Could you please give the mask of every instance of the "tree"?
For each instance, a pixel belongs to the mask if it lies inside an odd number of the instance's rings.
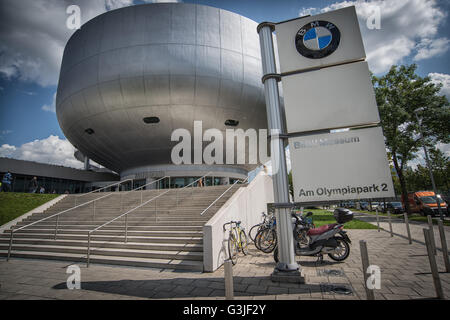
[[[405,171],[408,161],[413,160],[422,145],[420,130],[422,131],[425,143],[429,147],[434,147],[438,142],[446,143],[450,142],[449,134],[450,116],[449,103],[445,96],[439,95],[441,86],[431,82],[429,77],[420,77],[415,73],[417,66],[413,64],[408,66],[392,66],[389,72],[381,77],[372,76],[373,82],[387,149],[389,150],[400,184],[402,197],[407,197],[408,190],[405,177]],[[410,212],[407,200],[405,204],[407,212]],[[421,121],[420,128],[416,113]]]

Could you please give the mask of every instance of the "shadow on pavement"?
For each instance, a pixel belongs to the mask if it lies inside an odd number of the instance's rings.
[[[133,297],[162,299],[173,298],[216,297],[225,297],[224,282],[224,278],[206,278],[202,279],[182,278],[174,279],[140,280],[100,281],[89,281],[81,283],[81,289],[95,292],[128,296],[132,299]],[[234,276],[234,296],[258,296],[288,293],[286,288],[279,287],[278,282],[271,282],[269,277],[251,277],[253,278]],[[349,285],[326,283],[328,284],[298,284],[294,285],[289,288],[289,294],[314,293],[336,293],[336,288],[347,289],[353,291]],[[53,289],[68,290],[66,281],[53,286]],[[244,282],[250,279],[254,283],[264,282],[264,285],[254,285]],[[278,288],[281,292],[276,292]]]

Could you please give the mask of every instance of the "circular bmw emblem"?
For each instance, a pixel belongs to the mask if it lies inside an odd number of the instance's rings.
[[[295,40],[295,45],[298,52],[302,55],[308,58],[315,59],[323,58],[333,53],[338,48],[340,40],[340,31],[335,25],[327,21],[314,21],[305,25],[297,32]]]

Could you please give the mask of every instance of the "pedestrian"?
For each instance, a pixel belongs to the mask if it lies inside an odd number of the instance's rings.
[[[42,185],[40,188],[40,194],[44,194],[45,193],[45,189]]]
[[[1,191],[4,192],[11,192],[11,186],[13,178],[12,174],[9,172],[11,171],[7,171],[4,175],[2,180]]]
[[[36,193],[38,189],[38,183],[36,175],[31,181],[30,184],[29,192],[32,193]]]

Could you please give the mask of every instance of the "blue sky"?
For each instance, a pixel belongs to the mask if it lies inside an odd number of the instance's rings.
[[[37,161],[45,161],[72,166],[81,166],[72,157],[73,150],[60,129],[54,110],[54,96],[57,87],[58,73],[64,45],[73,32],[65,27],[67,16],[65,10],[69,4],[78,4],[81,9],[83,22],[109,9],[146,2],[165,2],[167,1],[99,0],[2,0],[0,7],[0,155]],[[435,82],[444,84],[442,93],[450,97],[450,20],[449,16],[450,2],[446,0],[407,0],[335,1],[317,0],[313,1],[293,0],[274,1],[270,0],[187,0],[183,2],[208,5],[236,12],[258,22],[267,21],[276,22],[294,18],[307,13],[315,14],[349,5],[356,5],[359,20],[369,64],[372,70],[377,74],[383,74],[393,64],[404,64],[417,63],[420,76],[430,75]],[[365,24],[366,19],[377,6],[380,10],[381,30],[369,30]],[[55,157],[54,147],[65,151]]]

